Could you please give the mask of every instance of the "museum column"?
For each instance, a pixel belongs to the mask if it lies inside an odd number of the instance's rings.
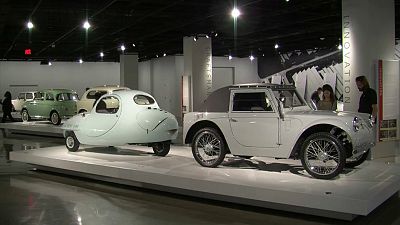
[[[196,38],[196,42],[194,37],[184,37],[183,45],[184,61],[184,76],[191,77],[189,84],[191,83],[191,88],[188,89],[191,90],[190,96],[190,111],[195,111],[199,110],[201,105],[210,93],[212,89],[212,53],[211,38],[205,36],[200,35]]]
[[[126,55],[120,55],[120,85],[123,86],[128,87],[134,90],[138,90],[138,55],[136,54],[128,54]]]
[[[371,85],[378,93],[377,86],[377,77],[375,65],[378,59],[394,59],[395,45],[395,18],[394,13],[395,9],[394,0],[342,0],[342,35],[343,57],[343,99],[345,111],[358,111],[359,99],[361,94],[357,88],[355,81],[355,77],[363,75],[367,77]]]

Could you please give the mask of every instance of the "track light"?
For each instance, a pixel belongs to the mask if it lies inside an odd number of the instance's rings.
[[[84,27],[87,31],[91,26],[90,23],[87,21],[85,21],[83,25],[83,29]]]
[[[104,57],[104,53],[102,52],[100,52],[100,56],[101,58]]]
[[[194,36],[193,40],[196,42],[197,40],[197,36]]]
[[[28,29],[32,29],[34,26],[32,22],[30,21],[28,21],[26,25]]]
[[[231,13],[232,17],[236,19],[236,18],[240,16],[241,12],[238,10],[240,9],[234,8]]]
[[[232,55],[229,55],[228,58],[230,60],[234,59],[233,58]]]
[[[126,49],[124,45],[121,45],[120,47],[121,51],[125,51]]]
[[[275,44],[274,47],[275,49],[279,49],[277,48],[281,47],[277,44]]]
[[[167,54],[165,53],[163,54],[164,58]]]
[[[83,62],[83,60],[81,59],[79,59],[79,63],[82,64]]]
[[[339,44],[338,47],[339,50],[343,50],[341,49],[343,48],[341,44]]]
[[[254,59],[255,59],[253,55],[250,55],[249,58],[252,62]]]

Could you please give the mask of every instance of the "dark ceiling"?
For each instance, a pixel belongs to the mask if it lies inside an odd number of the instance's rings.
[[[165,54],[182,54],[183,37],[201,34],[207,34],[212,37],[213,55],[221,56],[230,54],[240,57],[267,55],[275,54],[274,44],[278,43],[280,52],[319,48],[333,48],[338,44],[341,33],[341,0],[263,0],[237,0],[236,6],[243,12],[237,21],[235,32],[234,19],[229,15],[234,5],[234,0],[80,0],[0,0],[0,59],[9,60],[45,60],[74,61],[81,57],[86,61],[100,61],[99,52],[104,51],[104,61],[118,61],[120,52],[119,47],[123,43],[126,47],[125,54],[138,53],[141,61]],[[87,32],[81,25],[87,17],[92,26]],[[27,29],[25,24],[30,17],[35,27],[31,30]],[[26,57],[23,50],[30,48],[32,55]]]

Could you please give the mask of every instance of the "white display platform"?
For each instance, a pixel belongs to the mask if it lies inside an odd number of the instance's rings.
[[[31,134],[38,135],[44,135],[48,136],[63,137],[63,130],[61,129],[61,125],[54,125],[50,123],[52,122],[46,121],[31,121],[27,122],[12,122],[0,123],[0,129],[4,130],[6,134],[14,132],[17,133]]]
[[[124,146],[119,148],[86,146],[76,153],[68,152],[64,146],[11,152],[9,159],[37,165],[39,169],[43,169],[141,187],[188,195],[262,207],[347,220],[351,220],[358,215],[366,215],[400,190],[400,165],[369,161],[362,164],[360,168],[347,171],[334,180],[320,180],[312,178],[303,170],[298,160],[278,160],[262,158],[256,158],[249,160],[230,158],[222,167],[214,168],[206,168],[199,165],[193,160],[190,147],[172,146],[171,152],[165,157],[158,157],[151,154],[151,148],[136,146]]]

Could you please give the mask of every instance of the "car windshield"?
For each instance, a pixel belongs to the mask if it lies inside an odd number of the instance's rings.
[[[305,106],[306,104],[303,99],[304,98],[301,98],[295,89],[277,89],[273,90],[274,95],[277,99],[283,103],[284,108],[291,108],[296,107]]]

